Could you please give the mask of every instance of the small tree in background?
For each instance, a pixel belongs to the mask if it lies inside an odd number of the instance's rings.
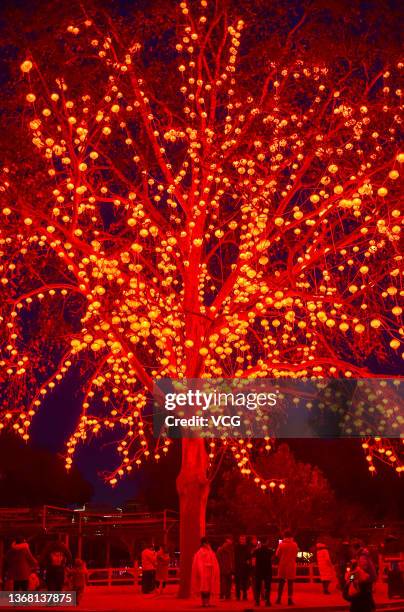
[[[36,506],[47,505],[66,506],[72,504],[83,504],[90,500],[93,492],[91,486],[77,469],[73,468],[72,472],[69,476],[64,469],[64,457],[60,455],[55,455],[49,451],[28,446],[20,439],[3,433],[1,440],[0,447],[0,503],[2,507],[21,506]]]
[[[296,460],[287,444],[281,444],[270,456],[260,459],[258,469],[263,476],[268,478],[280,476],[285,478],[287,485],[282,495],[275,497],[257,488],[251,480],[243,479],[232,471],[226,471],[223,480],[223,485],[219,488],[211,507],[212,518],[226,524],[228,528],[240,530],[245,533],[266,533],[276,527],[281,534],[287,527],[295,531],[304,528],[312,528],[329,530],[335,524],[335,495],[328,481],[321,471],[315,466]]]

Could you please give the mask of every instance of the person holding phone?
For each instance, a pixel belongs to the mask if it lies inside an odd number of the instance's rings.
[[[254,561],[254,587],[255,603],[259,607],[263,588],[264,586],[264,601],[266,606],[271,606],[270,598],[272,575],[272,559],[274,551],[269,546],[266,538],[262,538],[261,541],[255,549],[252,554]]]
[[[373,586],[376,579],[376,571],[367,549],[362,547],[359,543],[353,545],[353,549],[357,556],[352,561],[345,576],[346,582],[343,593],[345,599],[350,602],[350,612],[373,612],[375,609],[375,604],[373,596]]]

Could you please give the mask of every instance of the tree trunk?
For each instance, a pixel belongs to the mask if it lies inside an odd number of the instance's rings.
[[[182,460],[181,469],[177,481],[177,491],[179,496],[180,516],[180,572],[179,597],[188,598],[191,593],[191,577],[193,556],[199,545],[201,537],[205,535],[206,517],[206,508],[209,491],[209,482],[207,476],[208,459],[204,439],[182,439]]]

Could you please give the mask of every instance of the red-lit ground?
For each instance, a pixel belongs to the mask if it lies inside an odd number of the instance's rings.
[[[143,595],[132,587],[89,587],[79,607],[84,612],[100,611],[111,612],[116,611],[123,612],[127,611],[152,612],[185,612],[201,608],[200,603],[198,599],[183,600],[176,598],[177,586],[169,586],[163,595]],[[336,611],[348,610],[348,604],[342,598],[339,592],[335,591],[329,596],[321,595],[321,585],[302,584],[297,586],[294,598],[296,604],[291,608],[286,605],[286,598],[282,605],[275,605],[275,588],[272,594],[272,606],[275,611],[284,609],[297,610]],[[386,585],[377,584],[375,594],[377,609],[390,610],[404,610],[404,600],[387,600]],[[250,594],[249,602],[238,602],[233,599],[229,602],[214,601],[215,606],[220,612],[249,610],[255,608]],[[47,607],[47,611],[55,608]],[[261,608],[265,607],[261,603]]]

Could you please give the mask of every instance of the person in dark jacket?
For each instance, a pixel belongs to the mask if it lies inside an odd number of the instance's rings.
[[[235,584],[237,600],[240,600],[242,595],[245,602],[247,599],[247,593],[249,585],[249,577],[251,564],[250,563],[250,548],[247,542],[246,536],[240,536],[238,542],[235,546],[234,554],[235,572]]]
[[[13,583],[13,591],[27,591],[28,589],[29,578],[34,569],[37,567],[37,562],[30,550],[28,542],[23,537],[18,537],[12,544],[5,558],[5,562],[4,573],[7,580]]]
[[[48,544],[42,556],[41,563],[42,566],[45,570],[45,582],[48,591],[62,591],[65,581],[66,566],[71,565],[72,559],[71,553],[65,544],[60,541],[55,541]]]
[[[218,548],[216,555],[218,560],[220,571],[220,598],[229,600],[231,597],[232,576],[234,572],[234,550],[232,538],[226,538],[224,544]]]
[[[355,557],[352,561],[350,569],[346,576],[346,586],[344,589],[344,596],[350,603],[350,612],[373,612],[376,608],[373,596],[373,587],[377,577],[376,570],[367,548],[362,547],[358,542],[353,545]]]
[[[254,566],[254,583],[255,604],[259,607],[263,588],[264,586],[264,600],[266,606],[270,606],[270,596],[272,577],[272,559],[274,552],[268,545],[267,540],[263,538],[260,545],[257,546],[252,554],[255,561]]]
[[[341,592],[344,588],[345,584],[345,575],[350,564],[352,557],[352,552],[350,542],[346,540],[342,542],[337,551],[337,561],[336,565],[338,582]]]

